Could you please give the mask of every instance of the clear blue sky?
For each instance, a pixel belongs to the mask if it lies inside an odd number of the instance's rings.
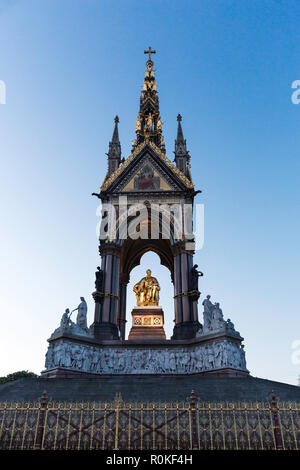
[[[0,106],[1,164],[1,291],[0,376],[24,368],[39,373],[43,368],[48,337],[58,324],[65,307],[74,308],[82,295],[87,298],[89,309],[89,323],[93,320],[94,271],[99,262],[96,234],[97,199],[89,195],[100,187],[106,171],[106,155],[116,113],[120,118],[120,136],[123,155],[127,158],[135,132],[135,123],[145,66],[144,49],[150,45],[158,51],[154,57],[167,155],[173,159],[177,112],[183,115],[183,128],[192,159],[192,171],[196,187],[204,192],[196,200],[205,204],[205,245],[194,258],[205,275],[201,280],[202,300],[207,294],[220,303],[226,318],[230,317],[245,340],[248,367],[253,375],[296,384],[300,366],[291,363],[292,341],[300,339],[299,300],[299,149],[300,105],[291,104],[291,83],[300,78],[300,1],[222,0],[181,1],[63,0],[0,1],[0,80],[6,81],[7,103]],[[169,273],[147,253],[141,265],[132,272],[132,283],[139,279],[149,265],[162,284],[162,303],[166,313],[166,331],[171,334],[173,307],[169,294]],[[129,298],[128,315],[134,302],[132,294]]]

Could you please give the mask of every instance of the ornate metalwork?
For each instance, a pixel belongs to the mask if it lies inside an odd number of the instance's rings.
[[[262,449],[300,450],[300,403],[277,403],[274,394],[269,402],[201,402],[192,391],[190,399],[185,402],[165,403],[126,403],[119,395],[111,403],[93,402],[60,403],[47,401],[45,394],[40,402],[26,403],[0,403],[0,449],[40,449],[44,450],[71,449],[106,449],[115,450],[148,449],[153,450],[176,449],[182,450],[203,449],[251,450]]]

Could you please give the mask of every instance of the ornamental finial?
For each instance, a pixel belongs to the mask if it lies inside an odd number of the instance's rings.
[[[145,50],[144,53],[149,55],[149,61],[151,61],[151,54],[155,54],[157,52],[154,50],[152,50],[150,46],[149,46],[148,50]]]

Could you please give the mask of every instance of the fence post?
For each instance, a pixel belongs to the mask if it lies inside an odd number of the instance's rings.
[[[115,421],[116,419],[115,426],[115,441],[114,450],[118,450],[118,443],[119,425],[119,410],[120,400],[119,396],[117,396],[115,402]]]
[[[190,396],[190,406],[192,426],[192,450],[198,450],[198,439],[197,432],[196,413],[196,397],[195,392],[193,389]]]
[[[45,429],[45,415],[47,407],[47,396],[45,391],[44,391],[42,396],[41,403],[40,407],[39,420],[36,439],[35,448],[37,450],[42,449],[44,435]]]
[[[273,429],[274,431],[275,445],[275,449],[278,450],[282,450],[282,441],[280,433],[278,415],[278,409],[276,397],[276,396],[273,390],[270,396],[271,396],[272,405],[271,409],[274,420],[274,425]]]

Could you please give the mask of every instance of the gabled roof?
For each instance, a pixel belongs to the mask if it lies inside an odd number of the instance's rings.
[[[138,161],[145,154],[144,150],[148,147],[150,151],[150,155],[154,153],[162,169],[165,169],[166,173],[175,180],[179,184],[181,188],[194,189],[194,183],[182,173],[166,156],[153,142],[149,141],[144,142],[137,146],[131,154],[115,171],[111,176],[105,178],[103,183],[99,190],[103,191],[107,191],[112,190],[115,185],[114,183],[119,182],[125,177]]]

